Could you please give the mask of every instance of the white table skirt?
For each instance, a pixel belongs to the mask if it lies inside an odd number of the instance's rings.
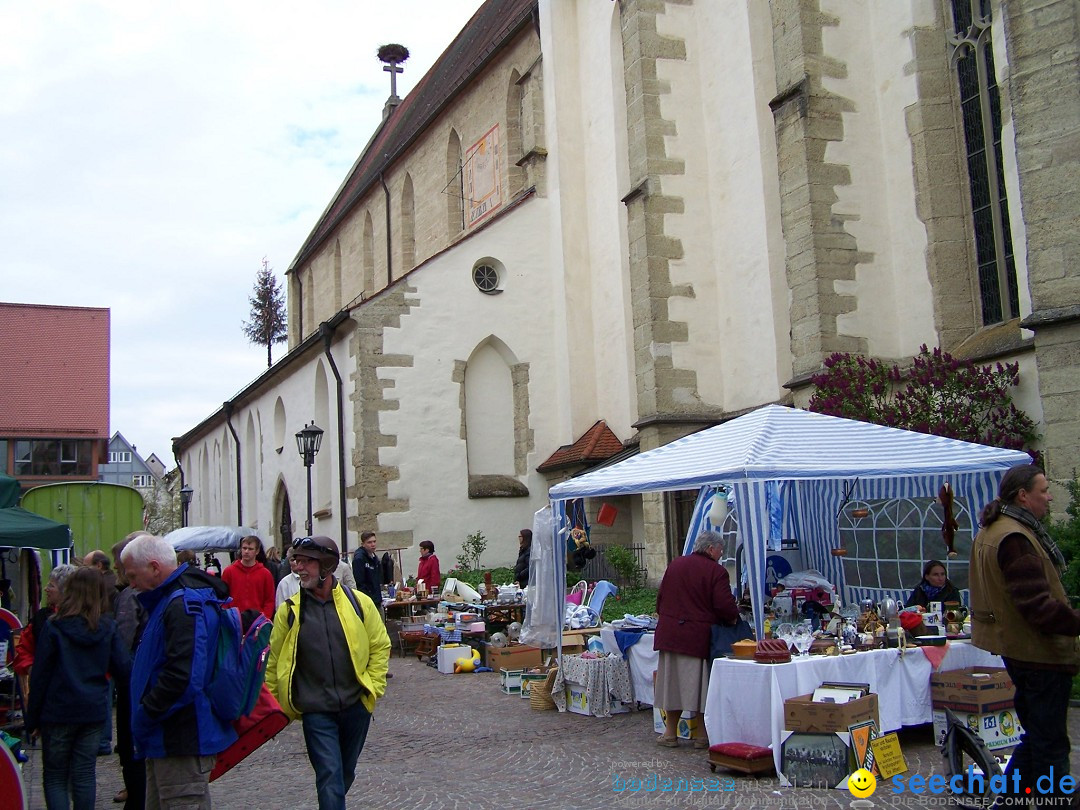
[[[653,649],[654,633],[643,633],[642,638],[627,650],[627,659],[630,669],[634,698],[638,703],[653,705],[653,676],[657,668],[659,653]],[[614,654],[620,654],[613,628],[607,627],[601,629],[601,637],[605,651]]]
[[[705,716],[706,728],[710,743],[741,742],[771,747],[778,775],[780,771],[780,744],[784,727],[784,699],[812,693],[823,681],[869,683],[870,689],[878,695],[880,730],[885,733],[906,726],[932,722],[930,687],[931,665],[921,650],[909,648],[902,658],[896,649],[875,650],[844,656],[813,656],[783,664],[762,664],[725,658],[715,660],[711,671]],[[939,670],[945,671],[976,666],[1003,667],[1001,658],[961,641],[951,641]]]

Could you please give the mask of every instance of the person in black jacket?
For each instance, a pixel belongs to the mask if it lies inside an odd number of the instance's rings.
[[[382,580],[381,576],[382,566],[375,552],[377,541],[376,533],[370,531],[366,531],[361,534],[361,546],[353,556],[352,567],[357,589],[366,594],[381,610],[382,600],[381,592]]]
[[[913,589],[907,603],[907,607],[918,606],[927,608],[932,600],[943,603],[952,602],[961,602],[960,592],[948,578],[946,568],[943,562],[936,560],[930,560],[924,565],[922,581]]]
[[[519,587],[524,588],[528,586],[529,582],[529,566],[531,553],[532,533],[530,529],[522,529],[519,534],[519,552],[514,569],[514,574],[515,580]]]
[[[118,679],[129,678],[131,658],[118,637],[114,620],[105,614],[107,595],[104,581],[99,572],[91,568],[80,568],[65,583],[64,594],[53,617],[47,622],[38,645],[30,681],[30,696],[26,714],[26,731],[31,734],[40,732],[42,740],[42,781],[47,808],[67,808],[71,799],[75,808],[93,808],[96,797],[96,756],[108,707],[109,683],[107,673]]]

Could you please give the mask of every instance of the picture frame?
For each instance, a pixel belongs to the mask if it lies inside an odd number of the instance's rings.
[[[871,693],[870,683],[848,682],[839,682],[823,681],[819,687],[823,688],[848,689],[854,689],[860,691],[859,697],[864,697]]]
[[[818,732],[784,731],[781,740],[781,782],[796,787],[806,787],[846,789],[848,777],[855,769],[848,732]]]

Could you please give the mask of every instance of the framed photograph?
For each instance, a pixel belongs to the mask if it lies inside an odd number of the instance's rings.
[[[856,769],[850,746],[850,734],[846,732],[816,733],[797,731],[784,731],[781,744],[781,762],[782,780],[795,787],[808,787],[846,789],[848,776]]]

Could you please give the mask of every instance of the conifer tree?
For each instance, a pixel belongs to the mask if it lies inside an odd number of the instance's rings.
[[[268,368],[272,365],[271,346],[287,339],[287,319],[284,292],[264,256],[261,268],[257,274],[252,296],[248,299],[251,305],[250,320],[243,324],[243,332],[252,343],[266,346]]]

